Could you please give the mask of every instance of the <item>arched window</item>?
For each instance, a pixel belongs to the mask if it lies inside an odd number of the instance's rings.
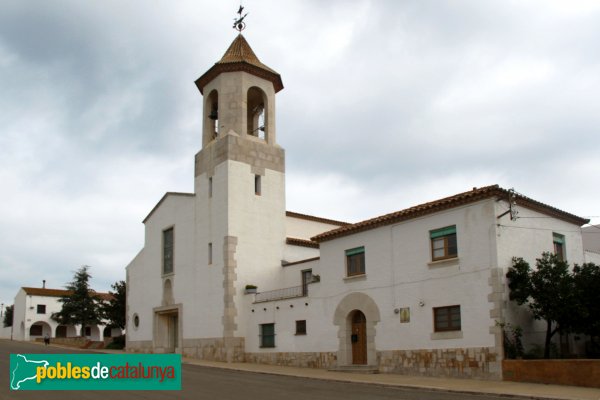
[[[174,300],[173,299],[173,292],[171,280],[167,279],[164,281],[163,290],[163,305],[168,305],[173,304]]]
[[[206,122],[210,136],[210,140],[213,140],[217,137],[219,128],[219,124],[218,120],[219,116],[218,103],[218,92],[214,89],[209,95],[207,99],[207,108],[205,111],[206,118]]]
[[[248,134],[265,140],[267,136],[267,115],[266,111],[267,105],[267,98],[264,92],[259,87],[252,87],[248,90],[247,97],[247,132]]]

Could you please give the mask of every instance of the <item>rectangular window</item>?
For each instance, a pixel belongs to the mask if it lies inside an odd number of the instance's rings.
[[[460,305],[455,305],[453,306],[433,308],[434,318],[434,332],[453,331],[461,331],[461,320]]]
[[[345,251],[346,258],[347,276],[361,275],[365,274],[365,250],[364,246],[362,246],[357,248],[351,249]]]
[[[560,261],[564,261],[566,259],[565,250],[565,236],[557,233],[553,233],[553,242],[554,252]]]
[[[214,178],[210,177],[208,179],[208,197],[210,198],[212,197],[213,187],[213,179]]]
[[[173,264],[174,242],[174,235],[173,228],[170,228],[163,231],[163,274],[168,274],[173,272]]]
[[[208,243],[208,263],[209,265],[212,264],[213,261],[212,256],[212,243]]]
[[[312,271],[310,268],[309,270],[305,270],[301,271],[302,287],[302,295],[307,297],[308,293],[308,286],[312,281]]]
[[[456,226],[450,226],[439,229],[430,231],[431,248],[432,256],[432,261],[447,259],[457,257],[457,247]]]
[[[91,336],[91,327],[85,327],[85,336]]]
[[[259,175],[255,175],[254,185],[255,189],[255,195],[261,195],[261,176]]]
[[[267,324],[263,324],[259,325],[260,329],[259,343],[261,348],[271,348],[275,347],[275,336],[274,323]]]
[[[307,332],[306,327],[306,320],[297,320],[296,323],[296,335],[306,335]]]
[[[37,314],[45,314],[46,312],[46,305],[40,305],[42,304],[38,305],[37,306]]]

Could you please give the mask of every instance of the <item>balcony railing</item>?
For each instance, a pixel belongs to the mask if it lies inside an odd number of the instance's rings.
[[[302,297],[307,296],[308,292],[308,285],[302,285],[286,288],[263,292],[256,293],[254,302],[256,303],[272,301],[293,298]]]

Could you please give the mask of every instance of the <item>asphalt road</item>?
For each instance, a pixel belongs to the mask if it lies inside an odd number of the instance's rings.
[[[375,385],[337,382],[235,371],[184,364],[182,368],[182,391],[126,391],[121,392],[109,391],[10,391],[9,382],[9,353],[76,353],[80,351],[28,343],[0,340],[0,400],[26,399],[45,400],[65,400],[74,399],[78,400],[163,399],[201,400],[206,399],[232,400],[236,399],[287,400],[328,400],[332,399],[355,400],[361,399],[378,400],[390,399],[407,400],[506,400],[505,397],[413,389],[386,387]]]

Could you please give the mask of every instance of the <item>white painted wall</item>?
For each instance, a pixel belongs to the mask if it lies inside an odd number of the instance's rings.
[[[20,288],[15,298],[15,310],[13,324],[13,338],[16,340],[34,340],[38,338],[42,338],[47,334],[53,339],[56,335],[56,328],[60,325],[50,318],[52,314],[58,312],[62,309],[62,304],[59,300],[61,297],[32,295],[26,293],[24,289]],[[92,327],[92,334],[87,338],[91,340],[102,340],[103,336],[104,324],[100,324]],[[37,323],[42,323],[43,327],[42,335],[34,336],[30,336],[30,327]],[[77,325],[67,330],[74,335],[79,335],[81,330],[81,326]],[[37,305],[46,305],[46,312],[42,314],[37,313]]]
[[[339,228],[340,226],[338,225],[291,216],[286,216],[285,222],[286,226],[286,236],[288,237],[308,240],[312,237],[324,232]]]
[[[495,236],[493,199],[477,203],[394,225],[382,227],[321,243],[321,260],[313,263],[313,273],[321,275],[321,282],[310,286],[308,298],[286,301],[254,304],[254,313],[248,320],[249,329],[258,330],[258,323],[276,323],[277,345],[276,351],[295,351],[302,347],[306,351],[338,351],[337,327],[333,325],[333,316],[336,308],[343,297],[352,292],[362,292],[374,299],[379,309],[381,320],[376,326],[376,350],[413,349],[494,346],[494,336],[488,332],[494,321],[488,316],[492,305],[486,301],[491,289],[488,283],[490,268],[495,267]],[[457,225],[459,256],[457,262],[431,263],[429,231],[451,225]],[[454,305],[461,304],[462,338],[452,339],[433,339],[433,307]],[[346,278],[345,263],[345,250],[365,245],[366,263],[366,277]],[[289,331],[295,319],[307,318],[308,332],[307,337],[296,337]],[[400,324],[399,315],[394,313],[394,308],[411,307],[411,323]],[[248,337],[247,352],[274,351],[258,348],[258,341]],[[297,308],[306,302],[309,306]],[[422,300],[425,306],[418,306]]]
[[[591,251],[585,251],[584,257],[586,263],[593,263],[597,265],[600,265],[600,253],[595,252]]]
[[[185,296],[193,296],[194,291],[193,284],[195,273],[194,255],[193,251],[195,232],[194,197],[174,194],[167,196],[146,222],[145,227],[145,247],[127,267],[128,283],[127,303],[128,301],[127,336],[127,341],[152,340],[154,308],[162,305],[163,289],[162,258],[162,244],[163,230],[174,227],[174,273],[168,276],[172,284],[175,304],[185,300],[188,304],[192,304]],[[135,328],[133,324],[133,318],[136,313],[139,317],[139,327]],[[184,332],[190,325],[183,324]],[[186,319],[191,322],[192,318]],[[186,312],[185,306],[183,312]]]
[[[536,258],[540,258],[543,252],[553,252],[553,232],[557,233],[565,236],[567,260],[572,267],[575,263],[581,264],[584,260],[584,254],[580,227],[576,225],[517,205],[518,217],[517,221],[511,221],[508,215],[497,220],[496,237],[498,244],[498,266],[504,269],[505,273],[512,264],[512,257],[521,257],[531,265],[535,269]],[[528,306],[519,306],[514,302],[508,300],[509,292],[508,286],[506,292],[507,307],[505,313],[507,322],[524,329],[523,341],[527,351],[533,343],[543,344],[546,330],[546,321],[533,321]],[[496,215],[500,215],[508,209],[508,203],[501,201],[496,203]]]
[[[285,245],[283,255],[283,259],[288,262],[294,262],[316,257],[319,257],[320,252],[318,248],[313,248],[294,245]]]

